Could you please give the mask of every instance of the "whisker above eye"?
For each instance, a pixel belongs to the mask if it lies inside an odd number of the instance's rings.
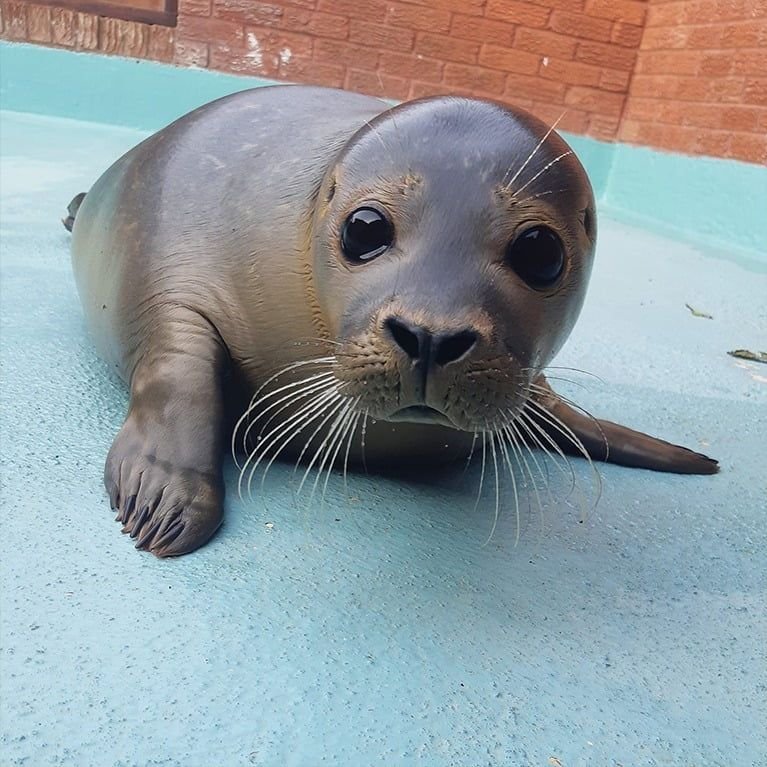
[[[562,113],[546,132],[523,163],[518,169],[505,187],[506,189],[510,189],[518,177],[524,170],[553,132],[567,113],[565,109]],[[504,185],[507,177],[511,169],[509,167],[500,184]]]
[[[553,166],[560,161],[573,154],[572,150],[567,151],[562,153],[548,163],[531,178],[510,196],[514,198]]]

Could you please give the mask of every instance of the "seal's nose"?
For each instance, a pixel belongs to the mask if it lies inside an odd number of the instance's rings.
[[[476,345],[477,335],[474,331],[467,329],[450,332],[433,333],[426,328],[412,324],[400,318],[390,317],[385,322],[385,326],[394,342],[412,361],[428,365],[444,366],[461,359]]]

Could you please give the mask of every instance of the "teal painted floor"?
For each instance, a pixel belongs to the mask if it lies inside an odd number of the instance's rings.
[[[590,370],[603,380],[566,372],[580,384],[558,386],[594,412],[706,451],[722,462],[716,477],[678,477],[604,466],[602,499],[594,510],[568,495],[569,481],[551,468],[552,499],[524,509],[518,546],[508,487],[499,527],[486,547],[494,507],[489,497],[473,512],[478,466],[463,476],[381,480],[353,475],[346,495],[340,476],[331,480],[325,507],[308,510],[294,499],[291,466],[278,466],[268,475],[264,496],[244,505],[236,499],[232,470],[225,526],[211,544],[192,556],[165,562],[135,551],[112,518],[101,482],[103,459],[126,409],[126,393],[95,355],[86,334],[70,269],[67,236],[59,221],[67,201],[145,134],[125,129],[5,112],[1,119],[0,427],[2,483],[0,763],[5,766],[121,766],[430,766],[697,767],[762,765],[767,757],[765,613],[767,366],[735,360],[725,352],[734,348],[764,349],[767,336],[767,276],[758,261],[737,261],[602,218],[598,259],[584,314],[557,364]],[[587,501],[593,500],[588,467],[576,462],[576,475]],[[713,316],[711,320],[693,317],[684,303]]]

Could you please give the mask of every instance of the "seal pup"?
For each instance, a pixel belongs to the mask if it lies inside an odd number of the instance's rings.
[[[184,554],[204,544],[221,524],[224,498],[223,456],[233,422],[248,451],[243,476],[285,452],[323,468],[367,456],[368,462],[450,460],[478,444],[509,457],[523,441],[541,448],[662,471],[709,474],[718,470],[715,460],[580,412],[551,391],[542,373],[568,337],[583,305],[594,257],[596,221],[593,193],[583,166],[555,130],[518,108],[456,96],[427,98],[391,107],[379,99],[333,89],[288,85],[242,91],[202,106],[142,142],[112,165],[84,196],[72,201],[64,224],[72,230],[73,267],[84,313],[99,352],[131,388],[128,414],[107,456],[104,481],[117,518],[139,547],[162,557]]]

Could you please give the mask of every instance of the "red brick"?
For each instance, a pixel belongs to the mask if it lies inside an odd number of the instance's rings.
[[[642,39],[644,28],[640,26],[633,25],[620,22],[614,22],[611,38],[611,42],[624,47],[633,48],[639,48]]]
[[[596,18],[581,14],[570,13],[565,11],[554,11],[549,22],[549,27],[556,32],[575,37],[606,42],[610,41],[613,23],[609,20]]]
[[[528,0],[528,2],[544,7],[555,9],[561,9],[576,12],[583,10],[586,0]]]
[[[758,135],[750,134],[736,134],[731,137],[730,150],[730,157],[742,161],[760,164],[767,164],[767,135],[763,134]]]
[[[268,27],[276,27],[280,25],[284,11],[282,7],[278,5],[247,0],[213,0],[212,13],[215,18],[219,18],[240,23]]]
[[[584,64],[571,61],[564,61],[557,59],[549,59],[541,64],[539,72],[542,77],[564,83],[593,86],[598,86],[600,81],[601,69],[592,65]]]
[[[442,9],[451,12],[468,14],[478,16],[483,13],[483,9],[487,0],[404,0],[407,2],[417,5],[431,7],[437,6]]]
[[[410,83],[407,79],[394,77],[366,71],[350,69],[347,73],[344,87],[349,90],[385,98],[398,99],[407,99],[410,88]]]
[[[388,3],[384,0],[319,0],[318,9],[322,11],[345,16],[349,18],[364,20],[373,23],[382,23],[385,21],[388,9]]]
[[[444,93],[444,86],[435,84],[416,81],[412,81],[408,95],[408,99],[415,99],[427,97]]]
[[[150,26],[148,49],[148,57],[156,61],[169,62],[173,61],[174,55],[174,32],[173,28],[162,26]]]
[[[595,138],[610,141],[617,138],[620,125],[620,119],[615,117],[609,117],[598,115],[589,115],[588,134]]]
[[[179,19],[190,15],[197,16],[210,16],[212,13],[212,0],[178,0],[178,11]]]
[[[209,67],[212,69],[265,77],[276,77],[278,70],[279,62],[277,57],[254,49],[249,51],[238,47],[233,48],[225,43],[213,42],[210,44]]]
[[[562,83],[553,82],[540,77],[532,77],[514,74],[509,74],[507,80],[504,95],[513,99],[547,100],[554,103],[562,103],[565,95],[566,85]]]
[[[625,98],[624,94],[618,94],[580,86],[574,86],[569,88],[565,96],[565,104],[581,108],[587,111],[605,115],[619,117],[622,111]]]
[[[767,22],[760,22],[756,20],[750,20],[745,22],[728,24],[722,29],[722,35],[721,46],[727,48],[763,48],[767,47]]]
[[[350,44],[345,42],[318,38],[315,42],[313,58],[317,61],[323,63],[344,65],[373,72],[377,68],[379,56],[378,52],[369,48]]]
[[[748,106],[721,106],[716,111],[718,114],[717,124],[712,127],[718,127],[725,130],[733,131],[754,132],[757,130],[758,119],[758,111],[754,107]],[[704,105],[704,109],[711,109],[710,105]]]
[[[604,90],[626,93],[628,89],[631,77],[630,73],[625,71],[609,69],[602,69],[599,83],[599,87]]]
[[[600,66],[630,71],[633,69],[636,53],[632,50],[618,46],[586,41],[579,43],[575,55],[576,60]]]
[[[724,76],[730,73],[733,63],[731,55],[725,52],[707,53],[702,53],[694,52],[699,56],[697,68],[692,70],[686,69],[680,72],[680,74],[693,74],[698,73],[702,75],[718,77]]]
[[[413,49],[414,33],[411,29],[403,29],[358,21],[352,18],[350,24],[349,38],[350,42],[372,48],[399,51],[409,51]]]
[[[4,5],[3,11],[4,27],[4,36],[9,39],[14,40],[27,40],[27,5],[23,3],[9,2]]]
[[[640,26],[644,25],[647,3],[640,0],[587,0],[585,10],[588,15]]]
[[[77,13],[76,36],[76,46],[78,50],[94,50],[98,48],[99,40],[98,23],[99,17],[83,13]]]
[[[524,28],[520,28],[516,33],[514,43],[515,48],[528,52],[539,53],[545,56],[555,57],[561,59],[572,59],[576,49],[577,42],[572,38],[550,32]]]
[[[47,43],[52,42],[51,19],[51,9],[46,6],[29,5],[27,11],[27,25],[28,39],[31,41]]]
[[[450,29],[451,15],[449,11],[404,4],[390,4],[386,19],[386,23],[415,30],[422,30],[437,33],[446,32]]]
[[[484,66],[508,72],[523,74],[534,74],[538,72],[542,56],[508,48],[491,45],[487,45],[482,48],[479,57],[479,63]]]
[[[660,99],[648,98],[643,98],[633,95],[627,100],[624,112],[624,116],[626,120],[648,121],[652,121],[656,119],[664,102]]]
[[[416,42],[415,48],[416,52],[428,57],[461,63],[476,63],[480,47],[479,43],[462,40],[457,40],[452,37],[428,34],[421,34]]]
[[[177,38],[175,43],[174,62],[184,66],[207,68],[209,61],[209,47],[207,43],[189,39]]]
[[[450,32],[452,36],[463,39],[473,40],[478,42],[494,44],[507,47],[511,47],[514,34],[516,30],[516,26],[508,23],[458,14],[454,14]]]
[[[294,58],[287,62],[279,62],[278,75],[280,79],[289,80],[293,82],[339,88],[343,88],[346,72],[344,66],[328,64],[320,64],[309,59]]]
[[[765,70],[765,52],[760,50],[734,50],[732,54],[733,63],[732,72],[734,74],[749,76],[764,76]]]
[[[746,81],[744,92],[744,103],[767,106],[767,78],[751,78]]]
[[[708,130],[704,131],[700,131],[697,139],[692,147],[692,151],[699,154],[703,154],[724,157],[729,156],[732,135],[728,132],[713,131]]]
[[[619,140],[630,143],[638,143],[643,123],[632,120],[624,119],[620,124],[618,135]]]
[[[530,111],[537,117],[549,126],[557,124],[557,131],[568,131],[576,133],[583,133],[587,130],[589,118],[589,113],[574,109],[565,109],[560,105],[554,105],[536,102],[531,105]]]
[[[550,11],[546,8],[532,5],[528,2],[521,2],[514,0],[488,0],[485,14],[488,18],[500,20],[509,23],[518,24],[530,27],[545,27],[549,19]]]
[[[686,27],[678,27],[652,27],[645,30],[641,40],[641,50],[663,50],[685,48],[690,28]]]
[[[444,67],[442,62],[434,59],[430,59],[417,55],[382,52],[379,61],[379,68],[384,74],[422,81],[437,83],[441,80]]]
[[[104,52],[116,54],[129,57],[146,58],[148,50],[148,26],[124,20],[99,17],[98,31],[99,37],[99,49]]]
[[[680,1],[681,2],[661,3],[655,2],[650,4],[647,9],[646,24],[647,27],[656,26],[673,26],[685,23],[685,8],[686,2]],[[602,0],[606,5],[611,0]]]
[[[644,74],[686,74],[693,75],[699,72],[704,61],[710,55],[697,51],[654,51],[652,52],[643,52],[636,64],[636,72]]]
[[[707,25],[705,26],[693,26],[685,28],[687,32],[686,47],[689,49],[716,49],[721,47],[724,28],[720,25]]]
[[[495,94],[503,94],[506,78],[505,74],[495,70],[478,67],[452,63],[448,63],[445,67],[443,81],[448,86]]]
[[[75,45],[76,37],[76,21],[74,12],[68,9],[53,8],[51,12],[51,20],[52,42],[56,45],[71,47]]]
[[[683,22],[692,24],[702,22],[700,20],[722,22],[731,20],[736,21],[749,18],[765,17],[763,4],[762,0],[688,0],[680,4],[683,10]]]
[[[310,59],[313,52],[313,40],[310,36],[289,32],[278,31],[270,28],[264,28],[245,26],[245,44],[250,52],[258,51],[263,56],[266,64],[266,58],[270,59],[269,66],[278,67],[280,60],[289,60],[295,57]]]
[[[183,38],[207,42],[215,41],[217,44],[242,46],[244,42],[244,26],[240,23],[228,20],[191,16],[183,16],[178,19],[177,34]]]
[[[319,37],[324,37],[336,39],[347,39],[349,32],[349,21],[347,17],[326,13],[294,8],[286,7],[281,18],[280,26],[292,31]]]

